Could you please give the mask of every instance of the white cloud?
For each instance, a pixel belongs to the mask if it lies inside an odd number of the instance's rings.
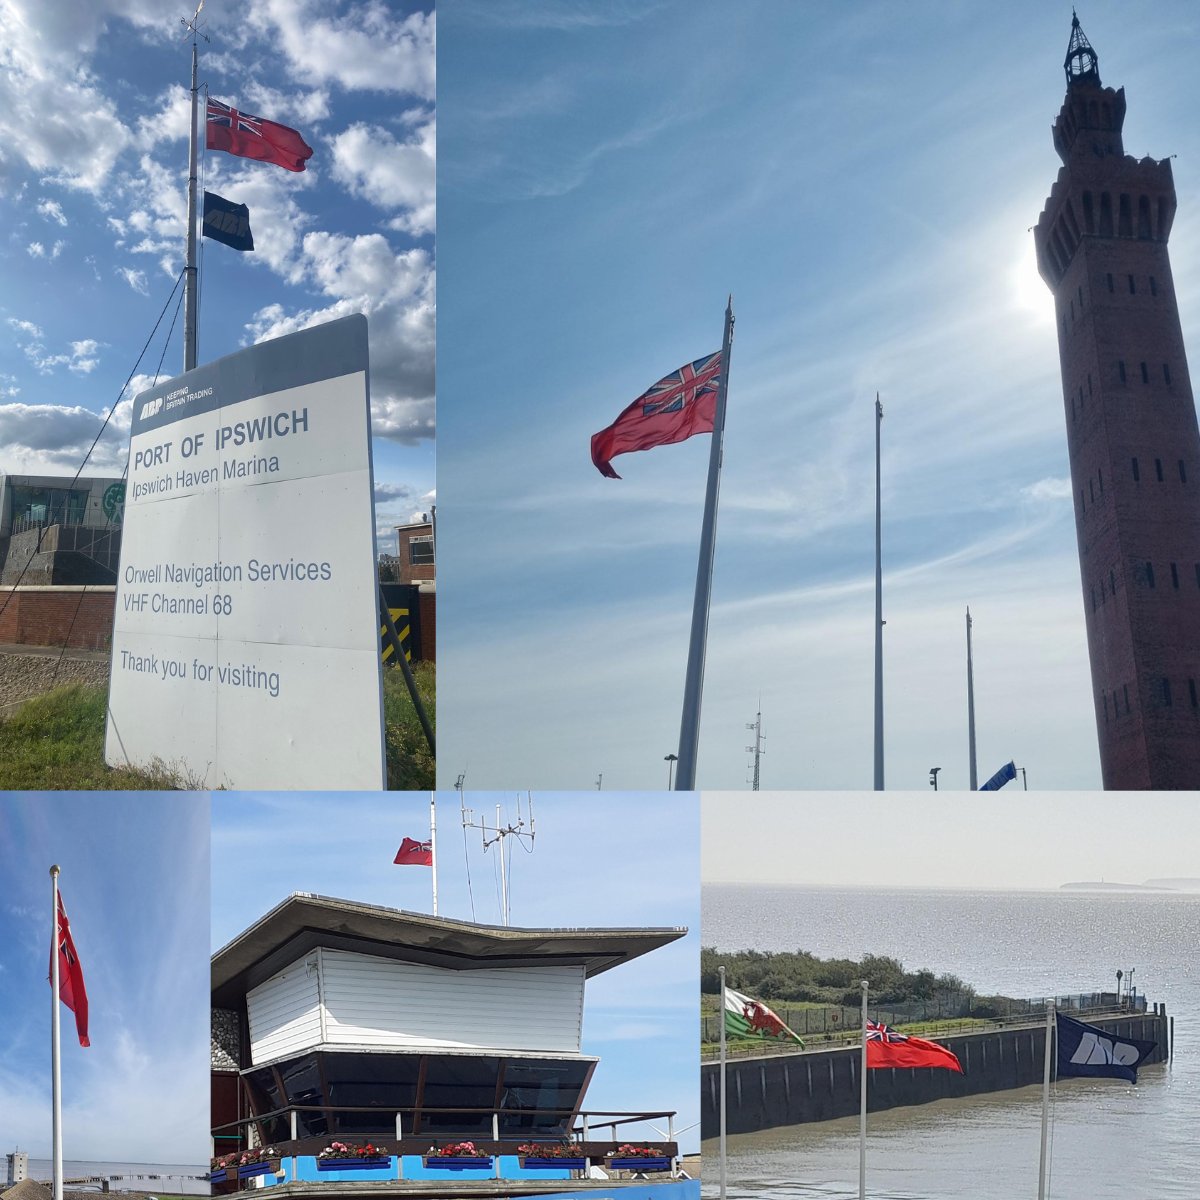
[[[0,27],[4,32],[0,53],[0,188],[21,162],[43,176],[43,181],[99,194],[120,155],[134,141],[131,131],[121,122],[109,88],[89,74],[85,66],[103,31],[116,17],[132,25],[144,39],[167,40],[174,34],[162,19],[160,0],[94,0],[86,5],[42,0],[0,0]],[[52,211],[42,215],[60,221]]]
[[[70,353],[49,354],[44,344],[42,330],[33,323],[9,317],[8,325],[31,340],[18,346],[33,366],[42,374],[51,374],[56,367],[63,366],[76,373],[88,374],[98,365],[97,353],[101,344],[91,339],[72,342]]]
[[[356,4],[343,17],[318,15],[315,0],[266,0],[264,6],[247,18],[269,36],[273,32],[295,78],[314,86],[332,83],[349,90],[373,90],[389,92],[410,92],[432,101],[434,94],[435,15],[414,13],[398,21],[391,6],[379,0]]]
[[[47,199],[38,203],[37,211],[50,220],[55,221],[63,227],[67,226],[68,222],[61,206],[57,201]]]
[[[417,498],[414,490],[410,485],[384,483],[376,481],[374,488],[374,500],[376,504],[384,504],[398,500],[402,500],[410,503]]]
[[[380,233],[355,237],[321,232],[305,234],[297,270],[300,276],[315,283],[333,302],[326,307],[304,309],[288,314],[280,303],[260,309],[246,328],[258,342],[356,312],[366,313],[369,322],[373,429],[377,434],[412,444],[434,435],[434,275],[426,251],[415,249],[397,253]]]
[[[158,108],[150,114],[139,117],[136,134],[136,144],[141,150],[152,150],[161,143],[175,141],[186,141],[188,134],[188,124],[191,113],[190,91],[182,87],[172,87],[158,96]]]
[[[58,258],[67,243],[62,240],[57,240],[48,252],[42,242],[34,241],[27,246],[27,253],[32,257],[54,260]]]
[[[213,154],[208,165],[209,179],[208,187],[236,203],[244,203],[249,207],[251,224],[254,233],[255,251],[249,257],[257,264],[265,265],[289,283],[301,283],[305,276],[302,249],[302,236],[313,220],[302,209],[299,202],[305,188],[311,186],[311,178],[307,173],[296,176],[289,172]],[[181,208],[177,229],[184,225],[184,214]]]
[[[81,406],[9,402],[0,405],[0,445],[3,449],[0,464],[7,471],[56,473],[77,469],[100,429],[104,417]],[[131,401],[123,401],[117,407],[88,463],[88,470],[98,473],[119,472],[125,462],[131,407]]]
[[[333,176],[354,194],[385,210],[406,210],[389,223],[392,228],[415,235],[432,232],[435,222],[435,153],[436,129],[434,116],[430,115],[416,123],[411,139],[399,142],[384,128],[358,123],[337,136],[333,140],[334,159]]]
[[[143,295],[149,294],[145,272],[129,268],[117,268],[117,272],[133,290]]]
[[[1072,493],[1072,486],[1069,478],[1060,478],[1048,477],[1037,481],[1021,489],[1021,495],[1031,500],[1040,502],[1057,501],[1070,498]]]
[[[242,87],[242,101],[250,111],[266,119],[287,124],[294,123],[302,127],[315,124],[327,118],[330,114],[328,90],[321,88],[307,88],[297,93],[286,93],[254,80]],[[306,141],[311,141],[304,128],[299,128]]]
[[[90,339],[71,342],[71,353],[69,365],[69,369],[77,373],[90,373],[98,363],[96,355],[100,345],[97,341]]]

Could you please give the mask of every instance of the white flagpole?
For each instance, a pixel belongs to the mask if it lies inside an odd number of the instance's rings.
[[[719,1083],[719,1194],[720,1200],[726,1200],[727,1176],[726,1092],[726,983],[725,966],[719,966],[720,990],[719,1036],[720,1054]]]
[[[187,225],[184,307],[184,371],[195,369],[197,359],[197,312],[196,223],[197,147],[196,129],[198,102],[197,59],[197,44],[194,16],[192,25],[193,37],[191,72],[191,91]]]
[[[972,621],[968,607],[966,611],[967,665],[969,754],[969,790],[974,791],[978,790],[976,751],[975,719],[973,685],[973,670],[971,637]]]
[[[867,1093],[867,1013],[869,982],[862,979],[861,1030],[860,1102],[859,1141],[859,1200],[865,1200]]]
[[[690,791],[694,789],[707,633],[715,543],[716,520],[723,447],[723,439],[734,320],[731,294],[727,304],[722,347],[721,378],[716,404],[692,621],[675,786],[675,790]]]
[[[876,576],[875,639],[875,734],[874,757],[874,791],[884,791],[883,699],[883,637],[881,547],[881,425],[883,417],[883,411],[877,392],[876,401],[876,536],[875,571]]]
[[[430,794],[430,838],[432,881],[432,913],[435,917],[438,911],[437,904],[437,857],[436,834],[436,810],[434,793]]]
[[[1049,1000],[1047,1007],[1047,1020],[1045,1042],[1043,1090],[1043,1109],[1042,1113],[1038,1200],[1046,1200],[1046,1184],[1050,1090],[1052,1055],[1052,1044],[1055,1032],[1055,1000]]]
[[[51,965],[52,1028],[52,1141],[53,1200],[62,1200],[63,1190],[63,1169],[61,1113],[60,1013],[60,955],[61,933],[58,916],[58,886],[59,866],[53,865],[50,869],[53,911]]]

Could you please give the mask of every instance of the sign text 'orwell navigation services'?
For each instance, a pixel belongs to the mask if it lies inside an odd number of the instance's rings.
[[[139,396],[134,406],[113,644],[106,757],[111,765],[163,763],[194,786],[246,789],[385,787],[365,318],[358,314],[261,344],[205,365]]]

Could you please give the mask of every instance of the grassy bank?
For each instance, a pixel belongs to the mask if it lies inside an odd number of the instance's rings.
[[[67,685],[26,701],[0,721],[0,790],[159,790],[192,786],[192,781],[165,767],[148,771],[106,767],[103,754],[107,690],[101,686]],[[385,732],[389,787],[406,790],[428,790],[435,785],[435,765],[400,671],[385,667],[384,680]],[[431,723],[435,717],[435,665],[420,663],[414,665],[414,675]]]

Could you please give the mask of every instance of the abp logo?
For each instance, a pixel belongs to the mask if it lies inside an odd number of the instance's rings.
[[[160,396],[146,403],[141,411],[140,419],[145,420],[157,414],[163,408],[163,397]]]

